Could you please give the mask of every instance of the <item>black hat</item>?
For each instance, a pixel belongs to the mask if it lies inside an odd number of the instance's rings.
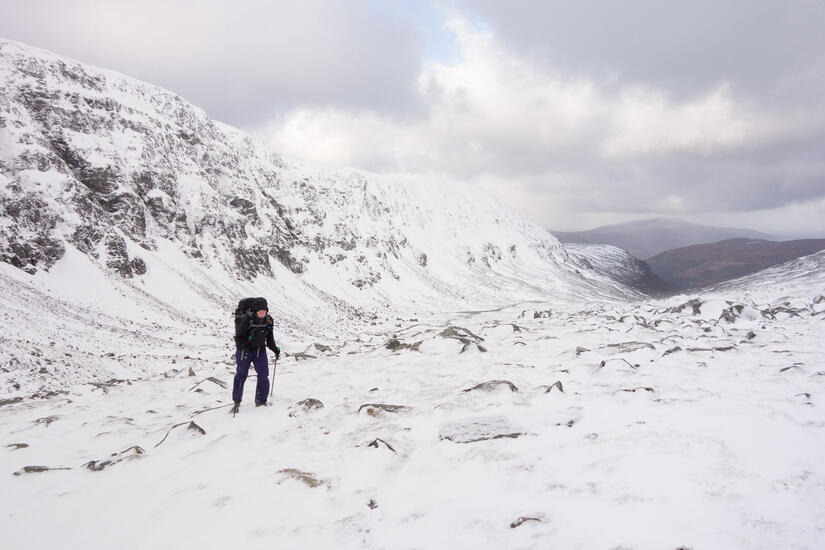
[[[261,310],[268,310],[268,305],[266,299],[262,297],[258,297],[253,301],[251,310],[254,312]]]

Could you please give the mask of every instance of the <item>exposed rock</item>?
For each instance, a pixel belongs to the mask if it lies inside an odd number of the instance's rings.
[[[288,416],[295,417],[313,410],[324,408],[323,404],[320,400],[312,398],[306,398],[292,406]]]
[[[226,383],[212,376],[210,376],[200,381],[193,386],[187,391],[192,391],[204,382],[208,381],[213,383],[225,389],[228,387]]]
[[[375,500],[374,499],[370,499],[367,505],[371,510],[373,510],[377,508],[378,506]]]
[[[525,434],[511,426],[508,420],[504,417],[483,417],[470,419],[452,421],[442,426],[440,430],[440,439],[459,443],[469,443],[487,440],[506,438],[516,438]]]
[[[638,390],[643,390],[649,392],[654,392],[655,390],[651,387],[635,387],[637,388],[624,389],[620,389],[619,392],[629,392],[633,393],[637,391]]]
[[[36,473],[40,473],[49,471],[66,470],[72,470],[68,467],[57,467],[53,468],[44,466],[25,466],[20,470],[16,471],[13,475],[17,476],[25,474]]]
[[[323,403],[319,400],[312,398],[307,398],[297,403],[296,405],[301,406],[307,410],[314,409],[319,409],[324,407]]]
[[[366,446],[374,448],[378,448],[382,446],[388,449],[394,453],[398,452],[387,442],[380,438],[376,438]]]
[[[282,483],[288,479],[291,479],[299,481],[311,488],[315,488],[330,485],[327,481],[317,479],[313,474],[293,468],[281,469],[276,473],[282,475],[282,479],[278,482],[278,484]]]
[[[680,313],[686,308],[691,308],[692,314],[697,315],[701,313],[701,307],[704,301],[697,299],[692,299],[678,306],[673,307],[667,310],[668,312],[673,313]]]
[[[792,369],[801,369],[803,365],[803,364],[798,362],[786,367],[784,367],[779,370],[779,372],[784,372],[788,371]]]
[[[29,447],[29,444],[25,443],[14,443],[12,444],[6,445],[7,448],[12,448],[12,450],[17,450]]]
[[[581,353],[592,351],[590,349],[579,346],[577,346],[576,349],[576,357],[579,357]]]
[[[206,431],[201,427],[193,421],[190,421],[187,427],[187,429],[201,435],[206,435]]]
[[[411,407],[401,405],[379,404],[365,404],[360,406],[357,412],[359,413],[363,410],[365,410],[366,414],[376,417],[380,416],[384,413],[393,413],[406,412],[412,410]]]
[[[133,446],[119,452],[113,454],[107,459],[99,461],[90,461],[82,465],[92,471],[101,471],[107,467],[126,461],[138,459],[142,457],[145,453],[144,449],[139,446]]]
[[[468,392],[476,390],[488,391],[492,391],[502,386],[507,386],[511,392],[518,392],[518,388],[511,382],[506,380],[491,380],[486,382],[478,384],[470,388],[463,390],[464,392]]]
[[[607,344],[607,347],[612,348],[617,348],[623,352],[629,352],[636,351],[640,349],[647,348],[655,350],[655,348],[652,344],[644,342],[633,341],[619,343]]]
[[[470,345],[476,345],[479,351],[484,352],[488,351],[481,344],[485,339],[476,335],[467,329],[462,327],[454,326],[448,326],[438,335],[444,338],[450,338],[458,340],[464,345],[459,353],[465,352]]]
[[[720,320],[724,320],[729,323],[734,323],[737,319],[742,313],[744,309],[744,305],[738,304],[733,304],[724,310],[723,310],[719,318]]]
[[[400,351],[406,349],[413,351],[420,351],[420,346],[423,341],[418,341],[410,344],[402,342],[396,338],[392,338],[385,343],[385,348],[394,351]]]
[[[633,364],[623,358],[615,358],[613,359],[601,360],[599,367],[601,368],[605,367],[608,363],[616,361],[626,363],[630,367],[635,370],[641,366],[638,364]]]
[[[550,310],[545,310],[543,311],[534,311],[533,316],[534,319],[543,318],[548,318],[552,317],[552,311]]]
[[[18,396],[18,397],[11,398],[5,399],[0,399],[0,407],[17,403],[23,401],[23,398]]]
[[[563,385],[561,381],[559,380],[549,386],[543,386],[546,388],[544,393],[550,393],[555,387],[559,392],[564,393]]]
[[[60,418],[58,415],[49,415],[51,416],[42,417],[35,420],[35,425],[43,425],[48,426]]]
[[[682,351],[681,347],[677,345],[667,350],[663,353],[663,357],[664,356],[680,351]]]
[[[541,522],[541,519],[534,517],[528,517],[522,516],[510,523],[510,528],[516,528],[520,526],[526,522],[529,521]]]
[[[321,353],[327,352],[331,350],[330,346],[325,345],[317,343],[312,344],[316,350]]]

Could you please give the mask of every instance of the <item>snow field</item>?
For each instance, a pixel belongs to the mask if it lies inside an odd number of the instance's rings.
[[[236,418],[228,414],[229,389],[207,380],[189,390],[210,375],[230,386],[233,368],[223,352],[203,353],[205,363],[176,373],[104,387],[78,386],[65,396],[4,406],[1,422],[9,443],[28,443],[29,447],[0,453],[10,506],[0,525],[12,547],[45,547],[60,541],[70,547],[215,548],[242,543],[245,547],[436,548],[816,548],[825,524],[825,446],[823,442],[821,317],[812,315],[772,321],[741,318],[730,324],[708,316],[709,305],[696,314],[665,312],[663,305],[608,306],[536,318],[524,306],[450,316],[450,324],[480,337],[486,351],[442,335],[446,319],[430,319],[387,334],[315,351],[316,359],[281,358],[271,407],[253,408],[254,376],[247,381],[244,404]],[[94,472],[80,466],[138,444],[146,453]],[[12,476],[29,464],[73,469]],[[156,447],[172,425],[191,420],[207,432],[203,435],[179,425]],[[385,348],[393,334],[402,345],[420,341],[419,350]],[[309,397],[323,401],[324,408],[307,410],[296,404]],[[393,412],[361,406],[383,404],[410,407]],[[55,518],[47,531],[39,527],[42,516]]]

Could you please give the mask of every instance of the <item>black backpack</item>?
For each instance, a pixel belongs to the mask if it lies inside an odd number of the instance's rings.
[[[258,298],[250,297],[252,298],[242,298],[239,302],[234,313],[235,321],[235,341],[237,348],[242,346],[245,335],[239,333],[243,320],[247,315],[252,316],[252,308],[254,303]]]

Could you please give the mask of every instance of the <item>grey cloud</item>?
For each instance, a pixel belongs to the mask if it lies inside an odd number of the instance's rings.
[[[268,2],[264,1],[183,3],[152,1],[141,2],[45,1],[4,0],[0,8],[0,35],[124,73],[167,88],[206,110],[212,117],[243,127],[252,127],[297,107],[332,107],[366,109],[401,116],[417,109],[414,84],[419,68],[425,40],[413,26],[380,15],[364,0],[345,2],[306,1],[300,2]]]
[[[736,86],[761,95],[793,75],[803,75],[811,65],[825,61],[825,36],[821,31],[825,15],[825,4],[816,0],[801,0],[797,2],[775,2],[771,0],[698,0],[690,2],[664,2],[657,0],[626,2],[606,2],[586,0],[580,2],[516,0],[504,3],[497,0],[453,0],[447,2],[477,16],[491,27],[500,38],[522,53],[554,70],[575,74],[586,74],[603,82],[625,83],[639,81],[669,89],[675,94],[696,94],[727,80]]]

